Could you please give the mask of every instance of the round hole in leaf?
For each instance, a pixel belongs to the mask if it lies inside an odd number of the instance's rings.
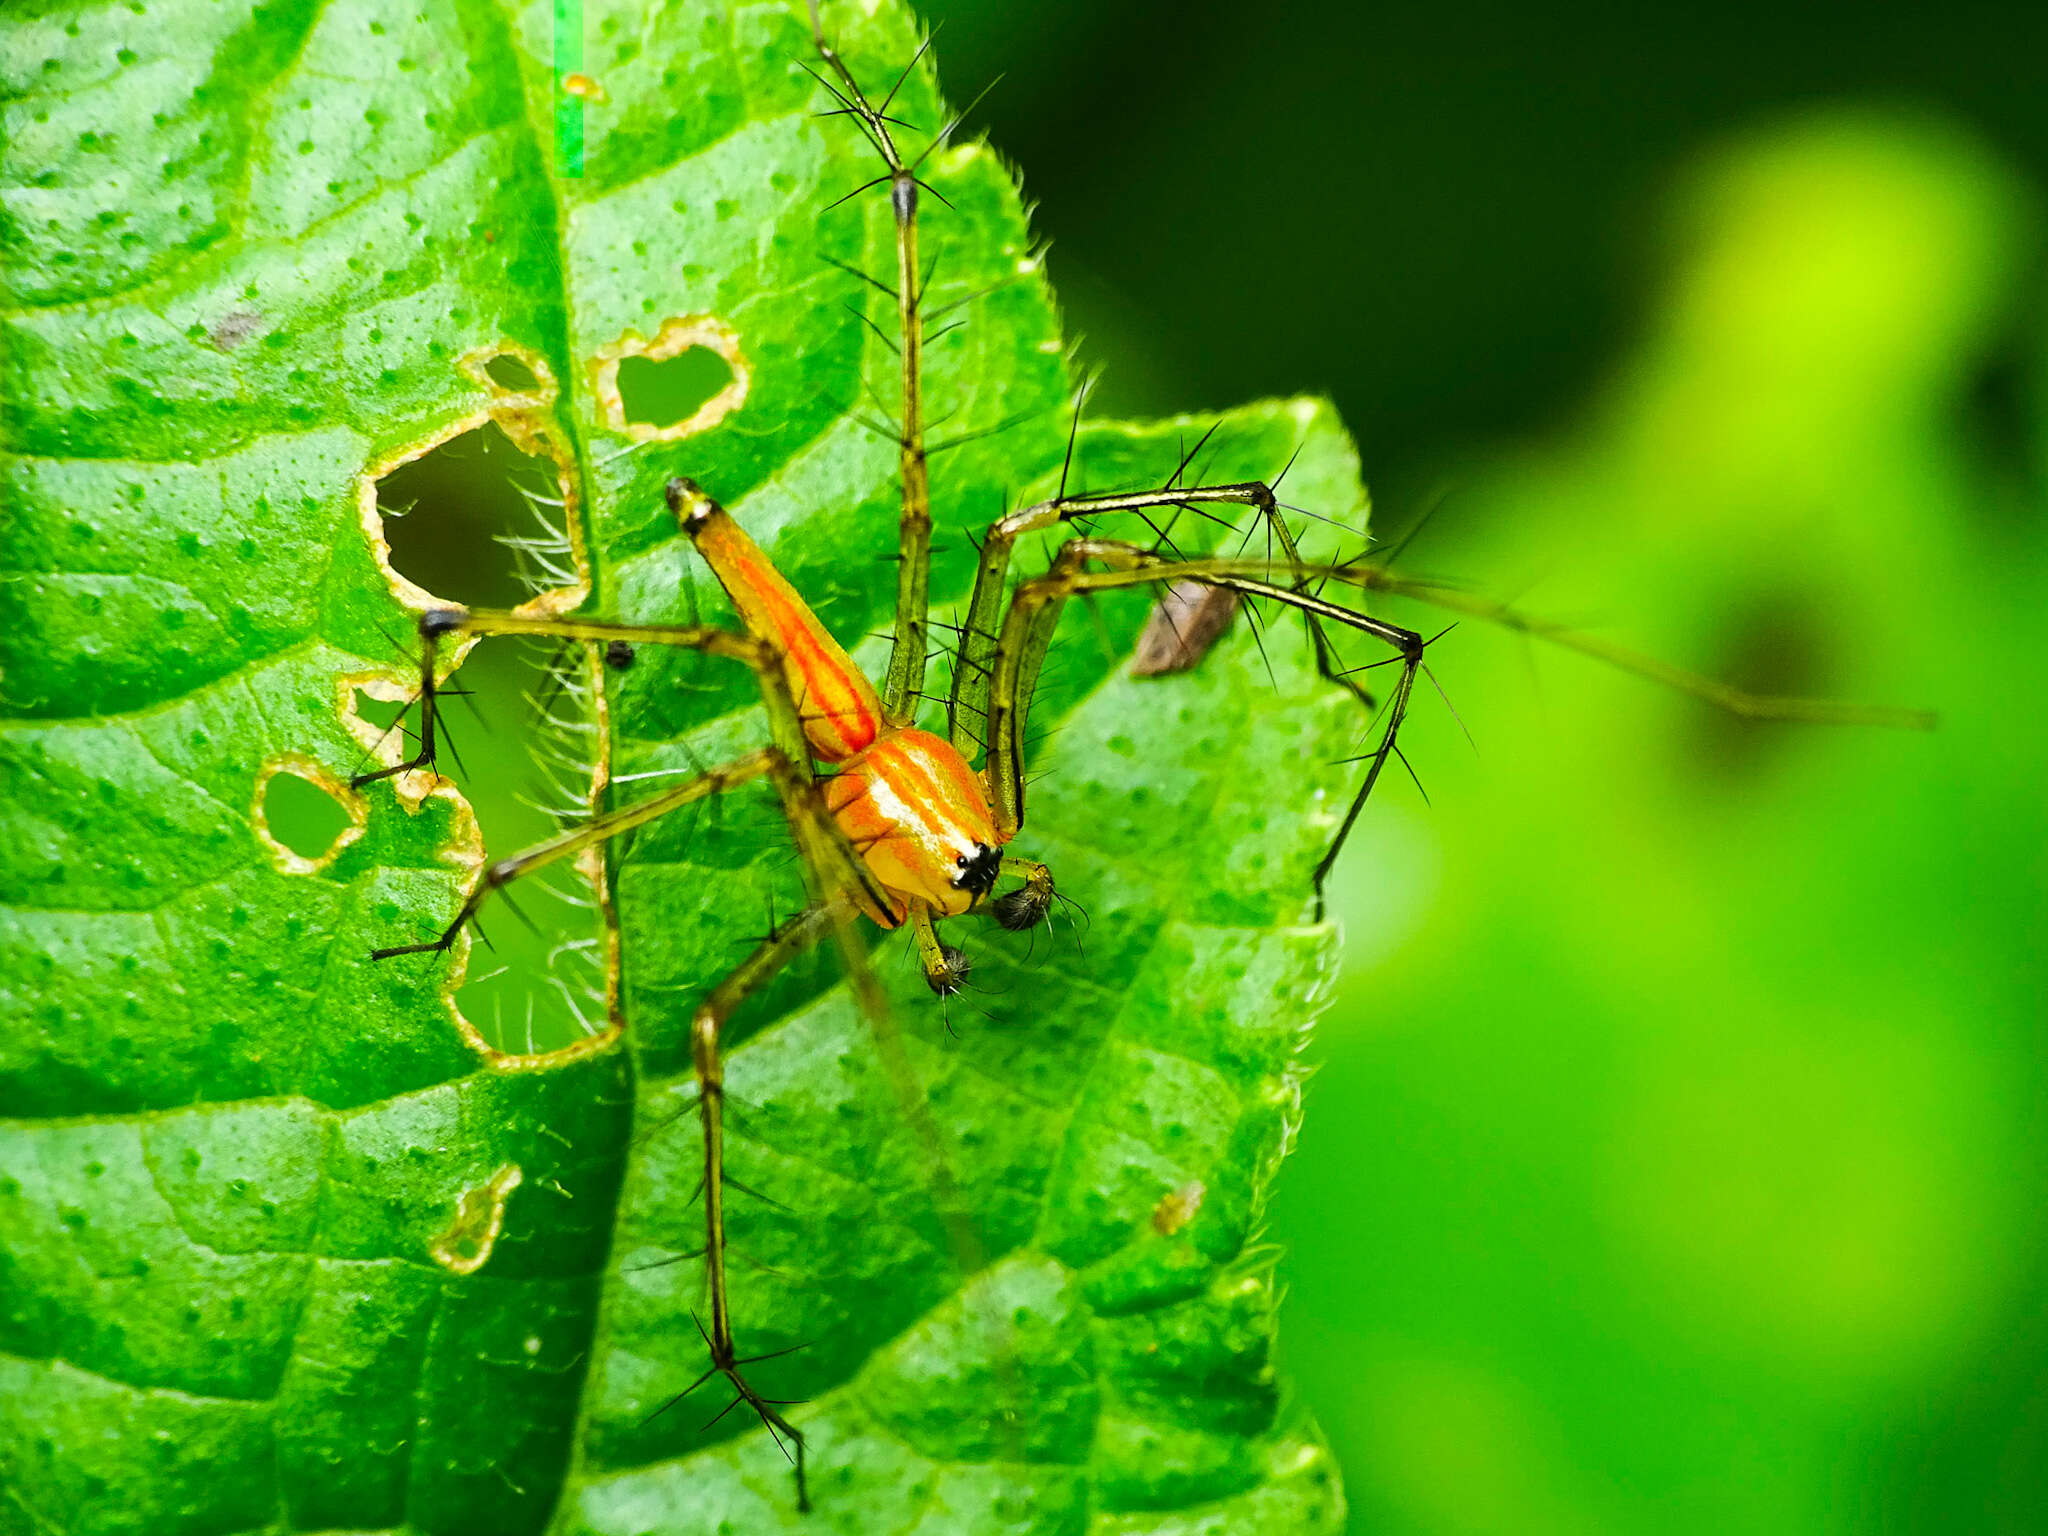
[[[734,381],[732,365],[717,352],[702,346],[688,348],[675,357],[653,360],[643,356],[628,356],[619,361],[617,384],[626,421],[666,429],[686,421]]]
[[[270,838],[303,859],[317,862],[329,856],[353,823],[349,812],[329,789],[295,772],[281,771],[272,775],[265,784],[259,811]]]
[[[362,720],[381,730],[391,730],[408,708],[404,700],[388,700],[375,697],[365,689],[355,689],[354,702],[356,715]]]
[[[484,366],[485,373],[499,388],[512,393],[526,394],[538,391],[541,382],[530,366],[516,356],[508,353],[500,353],[489,359]]]
[[[515,553],[504,541],[511,537],[530,538],[541,532],[528,496],[556,498],[560,495],[553,464],[520,451],[494,422],[456,436],[392,470],[379,481],[377,495],[393,569],[441,600],[472,607],[507,608],[531,598],[537,587],[521,575]]]

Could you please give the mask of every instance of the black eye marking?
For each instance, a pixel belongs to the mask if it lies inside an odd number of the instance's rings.
[[[990,893],[999,877],[1002,857],[999,848],[977,843],[973,852],[956,856],[956,866],[961,871],[951,881],[954,888],[966,890],[977,900]]]

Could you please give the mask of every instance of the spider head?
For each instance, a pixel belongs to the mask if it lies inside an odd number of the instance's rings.
[[[951,880],[953,887],[966,891],[978,902],[992,890],[999,876],[1002,856],[1000,850],[987,844],[977,842],[971,852],[955,856],[956,871]]]

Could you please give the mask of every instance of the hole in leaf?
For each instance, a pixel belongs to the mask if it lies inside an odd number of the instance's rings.
[[[540,388],[540,380],[531,368],[519,358],[508,353],[494,355],[484,366],[485,372],[493,382],[506,391],[521,394],[533,393]]]
[[[589,818],[593,767],[599,751],[593,703],[597,660],[582,643],[495,637],[477,642],[442,686],[439,771],[454,781],[475,814],[488,858],[511,855]],[[392,568],[437,599],[477,609],[507,609],[579,581],[555,464],[522,451],[493,423],[451,439],[387,474],[377,486]],[[516,883],[485,906],[465,976],[454,997],[462,1014],[492,1048],[518,1054],[557,1050],[607,1028],[608,933],[591,877],[576,861],[566,859]],[[358,714],[382,729],[406,709],[405,729],[419,731],[418,705],[380,703],[357,690]],[[407,917],[430,937],[431,918],[414,912]]]
[[[337,851],[343,837],[355,823],[348,810],[330,788],[290,770],[280,770],[265,780],[257,811],[271,839],[309,863],[321,862]]]
[[[521,452],[493,422],[455,437],[391,471],[378,483],[378,501],[393,569],[441,599],[471,607],[511,607],[530,598],[539,587],[569,584],[546,575],[538,562],[542,554],[507,542],[542,535],[541,514],[558,526],[560,511],[532,498],[558,498],[554,468],[547,460]],[[558,541],[564,562],[569,548],[565,538]]]
[[[623,358],[618,365],[617,384],[626,421],[666,429],[686,421],[733,382],[733,370],[727,359],[709,348],[700,346],[688,348],[675,357],[656,360],[637,355]]]
[[[359,688],[354,691],[354,706],[357,717],[381,730],[388,730],[396,723],[400,715],[407,708],[404,700],[386,700],[374,696],[367,690]]]

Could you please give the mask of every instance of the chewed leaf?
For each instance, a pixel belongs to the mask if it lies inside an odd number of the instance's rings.
[[[870,425],[895,383],[887,297],[857,274],[891,270],[892,219],[875,196],[836,201],[874,175],[873,152],[819,90],[801,6],[645,16],[639,3],[585,4],[576,88],[553,75],[555,10],[377,4],[243,8],[174,0],[150,8],[10,17],[0,437],[9,508],[1,661],[5,1020],[0,1055],[0,1505],[29,1531],[471,1531],[1333,1531],[1343,1509],[1334,1466],[1273,1375],[1274,1256],[1256,1244],[1267,1190],[1298,1110],[1295,1053],[1325,987],[1333,935],[1308,923],[1310,870],[1334,828],[1362,721],[1350,700],[1316,684],[1298,623],[1248,610],[1189,672],[1141,679],[1127,665],[1149,598],[1071,604],[1033,704],[1030,817],[1014,850],[1052,865],[1065,901],[1035,934],[962,920],[973,986],[942,1011],[890,935],[872,944],[920,1094],[907,1110],[833,965],[798,966],[736,1020],[728,1069],[733,1313],[743,1349],[811,1442],[815,1511],[798,1514],[785,1461],[757,1421],[689,1388],[704,1368],[699,1160],[687,1037],[693,1005],[798,888],[787,836],[754,806],[648,827],[584,870],[609,933],[600,1030],[560,1052],[496,1050],[452,1004],[460,963],[372,963],[371,949],[439,930],[478,871],[484,838],[459,788],[415,771],[348,788],[367,751],[397,761],[407,677],[391,646],[437,596],[393,566],[379,478],[488,427],[541,468],[559,526],[537,605],[646,623],[720,612],[660,494],[681,473],[722,500],[872,671],[896,592],[897,447]],[[978,528],[1061,477],[1070,385],[1054,306],[1011,174],[984,145],[959,144],[925,160],[927,307],[965,321],[930,342],[936,618],[965,603]],[[1288,497],[1356,528],[1366,515],[1354,452],[1327,407],[1291,401],[1202,420],[1082,426],[1069,483],[1096,490],[1160,482],[1213,424],[1197,473],[1214,482],[1289,474]],[[641,646],[627,665],[589,667],[599,801],[630,803],[644,774],[761,740],[747,680]],[[835,5],[825,20],[856,72],[885,90],[917,52],[907,12]],[[927,133],[945,121],[927,61],[911,69],[889,110]],[[973,1263],[947,1232],[935,1169],[956,1185],[976,1232]],[[1200,518],[1169,531],[1191,553],[1234,537]]]

